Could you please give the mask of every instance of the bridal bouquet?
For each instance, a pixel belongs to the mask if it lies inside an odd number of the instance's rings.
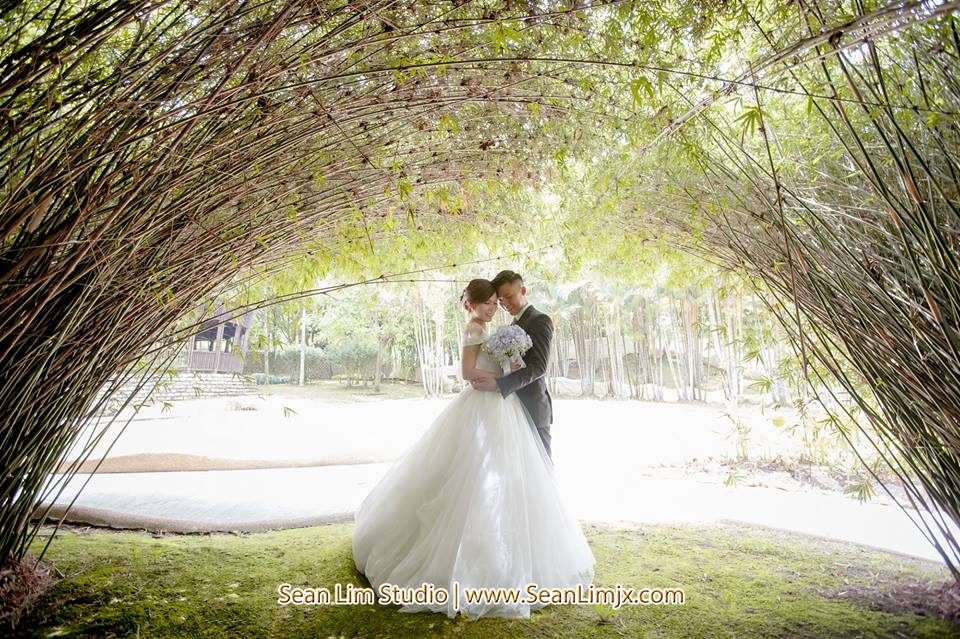
[[[521,368],[526,366],[521,356],[532,347],[532,341],[529,335],[518,325],[506,325],[499,328],[484,342],[481,348],[495,360],[499,362],[505,373],[510,371],[510,363],[518,363]]]

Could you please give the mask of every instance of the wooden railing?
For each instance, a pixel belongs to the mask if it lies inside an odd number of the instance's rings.
[[[243,362],[239,356],[231,352],[199,351],[188,351],[184,350],[177,362],[177,367],[182,369],[206,372],[212,372],[243,373]]]

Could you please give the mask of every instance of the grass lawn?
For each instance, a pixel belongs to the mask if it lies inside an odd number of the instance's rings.
[[[960,627],[928,614],[899,610],[917,604],[897,595],[947,581],[949,574],[941,565],[846,544],[740,524],[701,526],[646,525],[637,529],[583,525],[597,561],[596,586],[677,587],[684,589],[686,602],[675,606],[626,605],[617,610],[587,605],[554,605],[534,612],[530,620],[448,618],[440,613],[400,613],[394,605],[281,606],[276,603],[279,582],[309,587],[370,586],[355,570],[351,553],[352,522],[316,527],[240,535],[166,535],[86,529],[61,529],[45,555],[64,576],[19,625],[20,637],[380,637],[645,637],[656,638],[753,637],[960,637]],[[48,529],[32,546],[38,553],[49,534]],[[870,609],[883,600],[888,611]]]

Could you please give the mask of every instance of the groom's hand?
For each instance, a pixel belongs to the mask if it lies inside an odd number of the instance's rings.
[[[471,380],[471,384],[475,390],[493,391],[498,389],[494,376],[481,376]]]

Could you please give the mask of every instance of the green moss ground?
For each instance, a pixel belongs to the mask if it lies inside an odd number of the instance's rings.
[[[281,581],[304,586],[369,585],[355,570],[351,553],[351,523],[246,535],[153,536],[145,533],[82,529],[60,530],[46,556],[64,576],[21,624],[18,633],[32,637],[450,637],[494,639],[504,637],[768,638],[773,637],[960,637],[960,626],[925,615],[872,610],[867,600],[825,596],[831,590],[881,590],[917,582],[944,582],[950,575],[941,565],[851,545],[738,524],[702,526],[646,525],[637,529],[583,526],[597,561],[596,586],[683,587],[687,602],[678,606],[625,606],[616,611],[585,605],[554,605],[535,612],[530,620],[448,618],[440,613],[399,613],[395,607],[379,605],[278,606],[276,588]],[[46,537],[34,541],[34,553],[41,549]]]

